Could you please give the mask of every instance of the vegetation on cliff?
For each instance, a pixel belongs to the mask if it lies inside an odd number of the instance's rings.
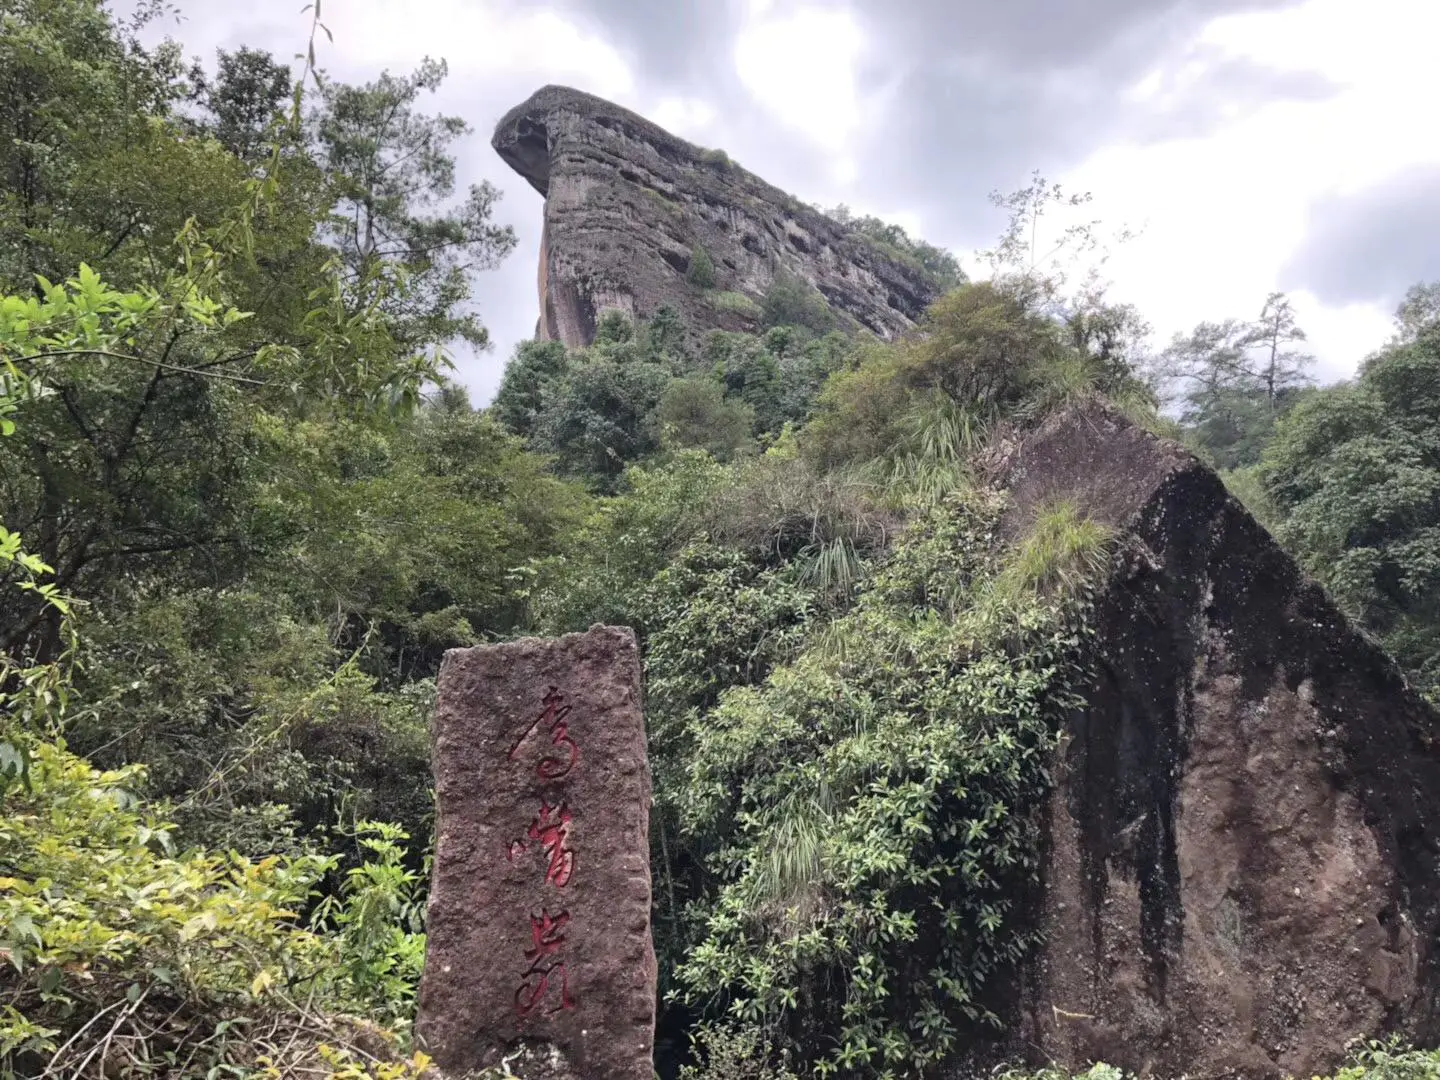
[[[477,412],[446,376],[445,343],[484,340],[465,267],[494,263],[514,244],[483,184],[444,214],[462,122],[420,110],[444,65],[348,87],[249,50],[223,55],[213,78],[187,70],[172,46],[147,51],[94,0],[0,0],[0,115],[10,134],[0,150],[0,1076],[404,1075],[424,1067],[406,1041],[424,935],[420,913],[431,813],[427,727],[435,671],[446,647],[603,621],[635,625],[645,642],[656,800],[653,869],[670,1060],[696,1030],[714,1078],[789,1074],[899,1075],[930,1067],[995,1019],[993,992],[1029,938],[1010,916],[1037,859],[1029,812],[1046,785],[1044,754],[1086,673],[1087,607],[1114,538],[1061,503],[1004,537],[980,461],[1001,441],[1063,404],[1103,396],[1155,427],[1159,400],[1178,391],[1178,431],[1216,462],[1281,539],[1432,693],[1440,677],[1440,331],[1431,289],[1414,292],[1392,343],[1342,387],[1307,389],[1299,328],[1278,296],[1255,322],[1209,325],[1147,358],[1139,314],[1064,282],[1006,236],[991,281],[964,282],[952,257],[870,218],[851,226],[950,287],[914,337],[892,345],[848,334],[817,292],[782,276],[758,306],[760,332],[691,334],[671,310],[640,323],[609,315],[586,350],[528,342],[515,352],[494,405]],[[1435,1067],[1372,1047],[1346,1077]],[[1022,219],[1048,193],[1037,184],[1010,206]]]

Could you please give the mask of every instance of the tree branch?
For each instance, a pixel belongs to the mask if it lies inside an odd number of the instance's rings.
[[[109,358],[144,364],[168,372],[223,380],[257,386],[274,387],[274,383],[238,375],[215,371],[208,368],[194,368],[171,364],[136,355],[96,349],[73,349],[45,352],[16,358],[16,363],[31,363],[45,359],[88,356]]]

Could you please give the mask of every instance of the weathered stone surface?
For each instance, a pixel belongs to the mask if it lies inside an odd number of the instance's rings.
[[[1021,445],[1006,467],[1016,526],[1047,501],[1066,499],[1120,530],[1125,556],[1095,615],[1102,660],[1088,707],[1074,716],[1055,769],[1057,786],[1048,803],[1045,881],[1033,911],[1048,940],[1026,973],[1018,1022],[1022,1041],[1067,1065],[1095,1059],[1159,1076],[1309,1076],[1335,1064],[1350,1037],[1396,1030],[1433,1044],[1437,1036],[1435,941],[1440,927],[1440,761],[1434,749],[1440,720],[1408,687],[1393,662],[1353,627],[1198,460],[1098,406],[1055,417]]]
[[[518,1054],[526,1077],[582,1080],[651,1080],[657,968],[651,939],[648,819],[651,791],[644,732],[638,648],[633,630],[599,626],[555,640],[532,639],[447,652],[440,674],[434,735],[437,835],[417,1033],[422,1045],[446,1074],[460,1075]]]
[[[848,229],[728,161],[724,155],[698,148],[619,106],[572,89],[548,85],[509,113],[497,125],[491,145],[546,198],[539,281],[541,311],[537,336],[576,347],[592,342],[599,313],[612,308],[643,319],[668,302],[695,328],[754,329],[756,316],[714,304],[719,292],[737,292],[758,302],[780,270],[810,281],[836,310],[885,339],[909,328],[935,295],[918,269],[882,253]],[[700,243],[716,263],[716,287],[708,292],[689,285],[686,276],[694,246]]]

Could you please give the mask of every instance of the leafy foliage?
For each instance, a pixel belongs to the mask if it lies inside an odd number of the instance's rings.
[[[705,1024],[694,1034],[694,1050],[704,1065],[684,1065],[680,1071],[680,1080],[797,1080],[796,1074],[789,1069],[783,1053],[776,1055],[766,1033],[755,1025],[733,1025],[726,1027]],[[778,1062],[772,1060],[778,1056],[782,1059]]]
[[[207,125],[214,137],[228,150],[243,161],[258,161],[267,154],[276,134],[276,124],[283,122],[285,106],[291,95],[293,80],[289,67],[278,63],[269,53],[243,46],[233,52],[218,50],[216,75],[212,83],[199,72],[195,89],[207,114]]]
[[[133,183],[159,165],[156,176],[192,154],[168,141],[152,117],[164,115],[184,91],[178,49],[171,45],[148,51],[138,42],[145,9],[138,24],[122,28],[95,0],[6,0],[0,9],[0,166],[0,289],[27,287],[37,273],[58,280],[72,274],[80,261],[92,262],[146,246],[145,226],[154,224],[155,199],[145,199],[143,186]],[[167,230],[166,242],[190,213],[201,214],[199,199]],[[160,191],[174,191],[173,183],[161,183]],[[194,156],[209,157],[203,148],[195,148]],[[166,152],[154,158],[160,144]]]
[[[1366,362],[1355,382],[1313,393],[1282,419],[1260,467],[1266,491],[1281,515],[1277,535],[1355,618],[1382,637],[1391,651],[1433,693],[1440,685],[1440,335],[1428,330],[1413,342],[1392,347]]]
[[[693,286],[699,289],[709,289],[714,287],[716,283],[716,270],[714,262],[704,245],[696,244],[692,249],[686,274],[686,280]]]
[[[1396,342],[1402,344],[1412,343],[1422,335],[1440,326],[1440,281],[1417,284],[1408,290],[1396,313]]]
[[[300,917],[332,859],[311,855],[250,860],[237,855],[177,849],[173,827],[136,797],[144,779],[138,766],[101,773],[54,741],[34,742],[25,781],[0,783],[4,812],[0,817],[0,958],[6,966],[0,977],[0,1069],[25,1071],[39,1059],[66,1076],[98,1076],[165,1065],[181,1076],[260,1066],[266,1053],[316,1057],[320,1044],[354,1039],[303,1003],[319,1000],[335,1011],[366,1010],[395,1024],[404,1020],[406,997],[393,980],[412,986],[424,939],[398,909],[410,902],[412,877],[397,869],[395,846],[353,872],[341,893],[306,926]],[[339,933],[326,932],[331,918]]]
[[[840,617],[793,661],[772,671],[760,684],[723,692],[715,708],[693,721],[683,820],[719,887],[705,914],[703,939],[690,950],[677,975],[694,1003],[720,997],[739,1020],[779,1025],[819,1072],[919,1069],[950,1054],[969,1025],[996,1021],[986,1002],[994,976],[1023,952],[1029,940],[1007,917],[1037,861],[1028,814],[1046,785],[1044,759],[1082,676],[1069,604],[1085,590],[1077,575],[1073,592],[1039,592],[1066,579],[1057,565],[1081,565],[1044,530],[1029,544],[1016,577],[1028,587],[1014,592],[994,585],[1006,571],[993,545],[996,501],[980,495],[954,498],[913,521],[884,564],[866,581],[852,611]],[[1104,551],[1105,538],[1086,536],[1074,544],[1092,554]]]
[[[821,295],[807,282],[788,274],[781,273],[776,275],[761,301],[761,313],[763,325],[769,327],[793,326],[806,330],[816,335],[825,335],[838,327],[838,318]]]
[[[395,916],[413,904],[413,877],[397,871],[401,831],[376,827],[390,846],[375,849],[380,861],[359,869],[306,928],[300,914],[335,858],[311,853],[261,859],[177,847],[174,827],[137,797],[144,771],[136,764],[103,773],[69,751],[56,734],[70,699],[68,657],[40,657],[25,668],[12,650],[0,668],[0,847],[0,958],[6,966],[0,977],[0,1066],[8,1076],[37,1067],[78,1077],[151,1072],[163,1066],[180,1074],[275,1066],[294,1068],[317,1057],[360,1070],[353,1053],[324,1045],[347,1038],[334,1021],[310,1010],[317,998],[333,1011],[378,1006],[393,1023],[404,1023],[403,985],[413,985],[414,963],[423,947],[414,918],[404,927]],[[7,414],[26,416],[14,403],[45,398],[46,359],[79,345],[119,357],[145,335],[147,317],[224,326],[232,313],[200,293],[195,275],[173,280],[167,293],[110,291],[88,267],[66,288],[44,283],[44,302],[1,298]],[[20,575],[0,584],[34,595],[41,614],[57,623],[57,641],[69,641],[70,610],[42,561],[21,551],[17,535],[6,531],[0,555]],[[426,1067],[421,1055],[410,1064],[385,1066],[394,1077]],[[332,915],[341,933],[326,933],[325,916]],[[410,970],[379,980],[408,961]],[[340,964],[342,942],[352,962]]]
[[[385,74],[358,88],[323,79],[320,105],[310,120],[320,162],[333,177],[338,200],[328,225],[350,274],[362,281],[376,262],[390,263],[404,271],[404,282],[387,307],[397,338],[415,347],[460,337],[480,347],[489,339],[478,320],[461,309],[469,297],[468,270],[491,268],[516,246],[513,229],[490,222],[499,191],[488,182],[472,185],[458,206],[450,205],[455,183],[451,143],[471,130],[458,116],[423,116],[413,108],[421,93],[437,91],[447,73],[446,62],[426,59],[411,76]]]
[[[901,226],[868,215],[856,216],[844,203],[824,212],[830,217],[848,226],[864,240],[890,257],[919,269],[937,294],[944,293],[964,283],[967,279],[957,259],[949,252],[910,236]]]
[[[723,387],[717,382],[700,376],[670,381],[656,406],[655,419],[661,431],[662,443],[675,446],[703,448],[718,460],[727,461],[750,444],[755,421],[752,409],[742,401],[725,400]]]
[[[758,303],[743,293],[731,291],[722,291],[714,294],[710,297],[710,301],[715,308],[720,311],[738,314],[750,319],[760,319],[764,312]]]
[[[974,437],[963,433],[1005,420],[1028,419],[1085,394],[1104,394],[1114,398],[1146,398],[1135,373],[1101,355],[1068,344],[1061,324],[1029,308],[1022,297],[988,282],[961,286],[934,304],[924,320],[925,337],[875,351],[873,358],[831,378],[820,397],[820,413],[812,430],[812,452],[827,465],[884,458],[898,463],[924,456],[926,440],[937,434],[933,421],[944,416],[954,435],[966,442]]]
[[[547,399],[566,370],[569,363],[564,345],[558,342],[525,341],[519,344],[506,367],[502,381],[490,409],[491,415],[508,430],[523,437],[531,436]]]
[[[591,347],[567,353],[559,343],[526,342],[517,347],[490,412],[506,429],[524,437],[530,448],[548,457],[559,471],[607,494],[616,492],[627,467],[672,449],[703,447],[722,461],[737,457],[778,437],[787,423],[801,423],[809,416],[827,376],[845,365],[853,344],[839,332],[816,338],[811,330],[793,326],[778,326],[761,335],[714,330],[705,337],[699,358],[690,354],[686,329],[672,310],[663,307],[651,321],[636,326],[616,311],[604,314]]]
[[[701,163],[722,172],[727,172],[736,167],[735,163],[729,156],[725,150],[720,148],[708,148],[701,151],[698,157]]]

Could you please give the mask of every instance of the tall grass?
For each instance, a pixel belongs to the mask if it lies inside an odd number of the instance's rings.
[[[834,829],[832,796],[823,783],[816,792],[798,791],[772,808],[768,845],[753,867],[750,883],[757,916],[772,922],[804,922],[824,909],[823,884],[823,855],[825,839]]]
[[[934,394],[925,404],[912,410],[902,421],[900,440],[890,454],[872,463],[869,471],[881,478],[892,500],[914,502],[924,506],[938,505],[950,492],[969,486],[973,481],[971,463],[989,437],[991,425],[976,409],[963,406],[944,394]]]
[[[1069,596],[1094,583],[1109,567],[1114,533],[1109,527],[1086,516],[1071,502],[1060,501],[1041,508],[1023,539],[1016,545],[995,583],[996,592],[1007,597],[1034,595],[1045,597]]]
[[[897,520],[895,512],[884,505],[884,487],[855,469],[817,473],[804,458],[766,458],[751,463],[741,481],[706,507],[701,515],[705,529],[715,541],[760,553],[767,561],[789,562],[803,580],[827,592],[847,594],[863,576],[867,560],[883,549]]]

